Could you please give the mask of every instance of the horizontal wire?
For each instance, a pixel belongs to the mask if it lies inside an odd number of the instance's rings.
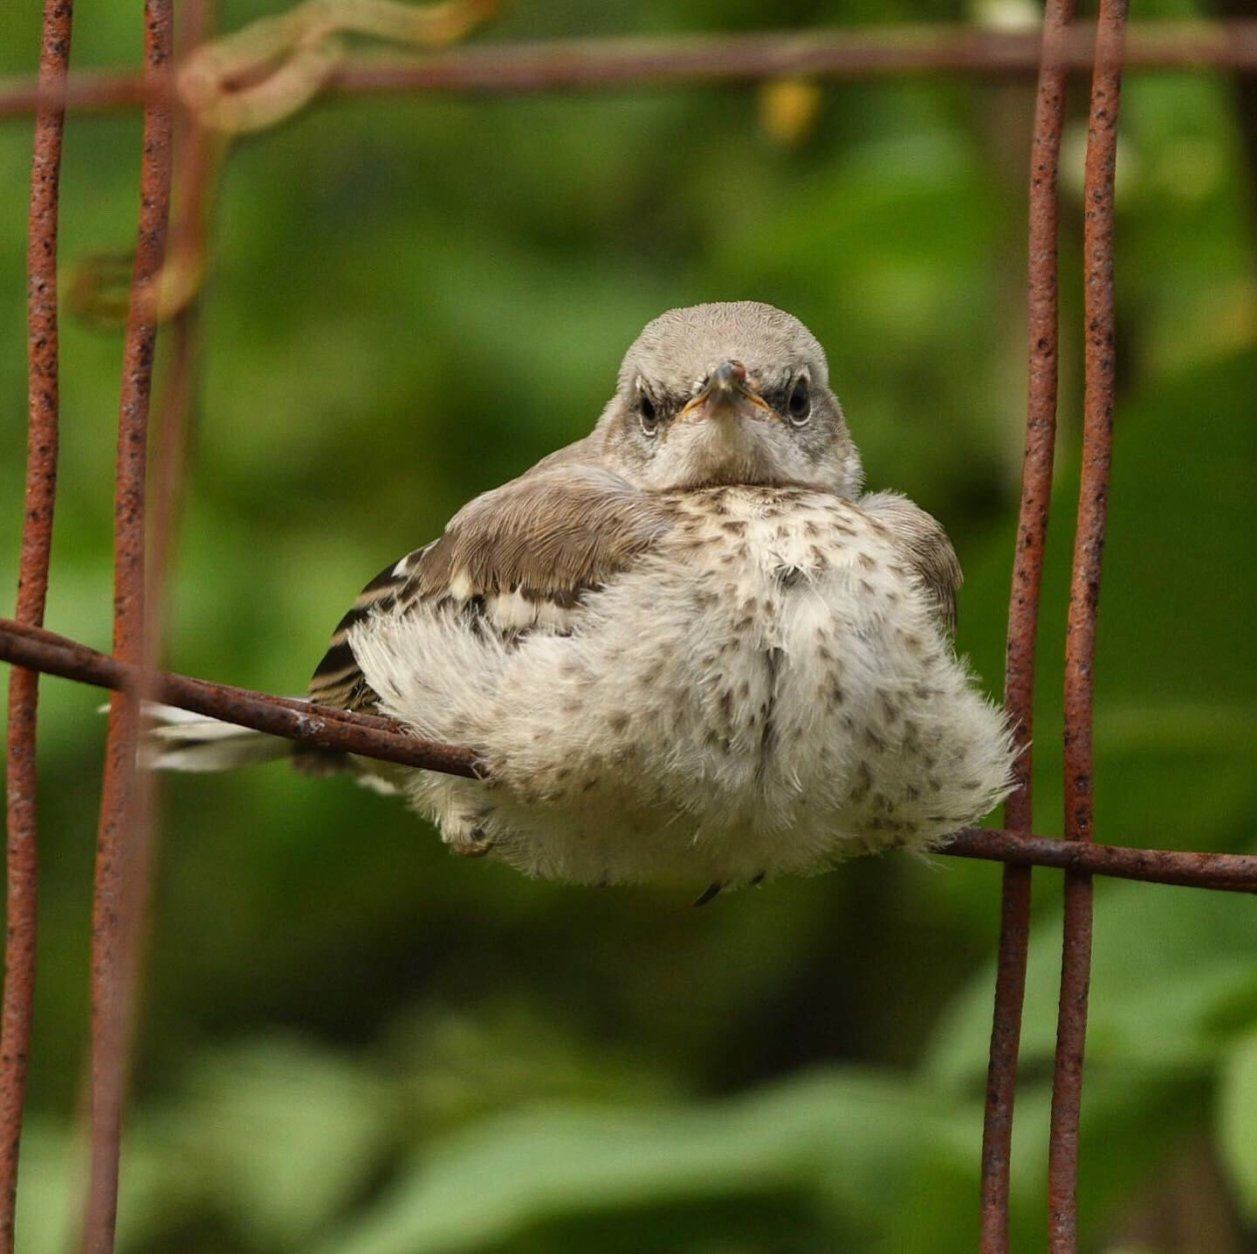
[[[485,774],[473,750],[413,737],[402,725],[379,716],[356,713],[165,672],[148,673],[55,633],[0,618],[0,661],[100,687],[124,691],[141,687],[167,704],[301,743],[447,774],[476,778]],[[1227,891],[1257,892],[1257,855],[1205,853],[1064,842],[1048,837],[1023,835],[1005,830],[971,828],[952,835],[936,852],[947,855],[1084,872],[1118,878]]]
[[[378,54],[352,55],[330,73],[325,88],[336,94],[421,93],[512,95],[569,90],[601,91],[700,82],[747,82],[791,76],[844,79],[932,73],[1033,76],[1039,71],[1041,50],[1038,28],[1009,31],[952,23],[852,29],[814,29],[664,38],[617,38],[476,44],[452,51],[408,57]],[[1125,63],[1130,69],[1257,71],[1257,20],[1234,19],[1227,21],[1148,21],[1131,26]],[[29,114],[41,104],[66,103],[79,112],[137,107],[154,95],[175,95],[174,75],[144,78],[131,69],[75,72],[62,87],[41,89],[33,77],[0,77],[0,118]],[[1059,45],[1059,64],[1073,70],[1091,66],[1095,24],[1077,23],[1066,32]]]
[[[162,671],[149,673],[59,635],[0,618],[0,660],[97,686],[119,691],[141,689],[160,702],[303,744],[473,778],[480,774],[473,751],[413,737],[403,726],[384,718],[256,692]]]

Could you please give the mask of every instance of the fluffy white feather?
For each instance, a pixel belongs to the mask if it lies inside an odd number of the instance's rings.
[[[816,871],[845,856],[891,846],[923,849],[989,811],[1009,789],[1010,744],[1001,714],[977,692],[939,627],[929,598],[881,526],[853,504],[821,492],[746,487],[721,490],[721,511],[712,511],[710,493],[687,494],[676,532],[634,568],[588,598],[571,635],[529,635],[515,642],[469,630],[458,613],[425,602],[401,615],[375,614],[353,630],[350,645],[383,711],[435,739],[472,745],[489,764],[492,784],[412,772],[403,783],[415,804],[463,851],[490,850],[530,874],[598,883],[664,878],[737,884],[767,873]]]

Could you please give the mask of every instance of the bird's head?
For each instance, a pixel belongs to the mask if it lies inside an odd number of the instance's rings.
[[[863,469],[837,400],[829,389],[826,356],[814,336],[793,316],[763,303],[745,301],[707,304],[668,311],[647,324],[622,361],[617,390],[597,426],[609,466],[643,489],[691,489],[724,484],[803,485],[854,497],[859,491]]]

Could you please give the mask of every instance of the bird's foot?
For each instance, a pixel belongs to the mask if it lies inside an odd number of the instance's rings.
[[[475,818],[465,817],[446,822],[442,827],[442,837],[454,854],[464,857],[478,858],[486,856],[494,846],[494,839],[485,832],[482,823],[487,815],[479,814]]]

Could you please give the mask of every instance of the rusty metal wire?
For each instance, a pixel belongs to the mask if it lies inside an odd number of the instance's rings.
[[[1037,74],[1041,56],[1040,38],[1034,30],[1010,31],[951,24],[935,24],[657,39],[614,39],[492,44],[408,59],[359,56],[346,59],[331,70],[323,86],[335,94],[380,94],[443,93],[489,95],[584,90],[601,91],[704,82],[744,82],[802,75],[825,80],[939,73],[991,76]],[[1257,20],[1237,18],[1224,22],[1141,22],[1131,29],[1126,62],[1130,68],[1153,70],[1212,68],[1237,71],[1257,69]],[[32,79],[0,78],[0,117],[28,114],[43,98],[70,103],[78,113],[134,107],[153,95],[170,96],[176,89],[171,75],[146,79],[135,73],[102,71],[77,74],[62,88],[40,88]],[[1087,69],[1092,61],[1093,27],[1082,22],[1060,44],[1060,60],[1072,69]]]
[[[197,304],[214,144],[193,118],[180,117],[178,209],[173,230],[169,229],[176,119],[170,103],[154,98],[145,110],[139,234],[129,295],[119,433],[115,547],[115,655],[132,662],[137,652],[143,664],[137,676],[111,702],[93,905],[91,1071],[90,1076],[90,1170],[83,1222],[83,1249],[91,1254],[113,1249],[119,1181],[121,1124],[129,1080],[156,842],[156,777],[134,769],[139,703],[153,696],[151,674],[160,659],[166,619],[166,580],[179,512],[196,355]],[[185,49],[201,42],[212,14],[206,0],[191,0],[181,9],[182,31],[175,32],[172,0],[148,0],[145,11],[148,72],[162,73],[171,62],[178,34]],[[161,296],[171,257],[196,274],[173,312],[172,352],[155,426],[159,439],[150,502],[148,448],[157,323],[165,318]]]
[[[1028,400],[1021,501],[1012,576],[1006,656],[1005,704],[1018,753],[1014,769],[1015,790],[1005,805],[1005,823],[1011,831],[1027,837],[1032,830],[1032,742],[1035,664],[1040,595],[1051,493],[1056,431],[1059,341],[1058,306],[1059,167],[1068,75],[1056,50],[1074,17],[1074,0],[1046,0],[1042,60],[1036,96],[1029,191],[1028,266]],[[1007,1254],[1012,1133],[1029,938],[1032,884],[1030,866],[1007,865],[1003,875],[995,995],[983,1132],[981,1244],[982,1254]]]
[[[39,80],[0,81],[0,117],[37,111],[30,240],[30,409],[27,502],[16,618],[0,620],[0,660],[11,663],[9,760],[9,914],[0,1070],[0,1254],[12,1249],[13,1209],[34,973],[35,914],[34,729],[38,672],[113,689],[93,905],[91,1165],[82,1247],[95,1254],[113,1249],[121,1123],[132,1042],[151,854],[151,781],[133,767],[142,696],[311,745],[463,776],[481,774],[472,750],[418,739],[391,721],[166,673],[159,668],[164,586],[185,463],[196,354],[196,309],[217,151],[204,114],[176,91],[177,68],[172,61],[172,0],[147,0],[144,74],[103,72],[67,76],[70,0],[47,0]],[[941,72],[992,75],[1039,72],[1030,193],[1029,280],[1029,390],[1023,492],[1013,572],[1005,700],[1023,751],[1003,830],[967,829],[948,840],[942,854],[1005,862],[998,969],[983,1143],[982,1249],[990,1254],[1008,1249],[1009,1159],[1029,919],[1031,866],[1065,871],[1065,936],[1050,1146],[1050,1243],[1056,1253],[1077,1250],[1077,1148],[1091,935],[1091,876],[1257,893],[1257,857],[1094,844],[1091,775],[1092,672],[1113,418],[1112,212],[1118,90],[1125,67],[1257,70],[1257,21],[1126,24],[1126,0],[1102,0],[1098,26],[1072,23],[1073,0],[1048,0],[1043,36],[959,27],[909,27],[648,41],[615,40],[488,46],[406,60],[338,59],[318,85],[339,93],[524,93],[806,76],[813,79]],[[55,476],[57,416],[56,220],[62,106],[68,101],[80,110],[145,107],[139,238],[130,285],[119,434],[114,656],[108,656],[42,628]],[[1057,368],[1057,172],[1067,75],[1094,62],[1086,183],[1087,357],[1083,468],[1070,603],[1066,674],[1066,840],[1032,835],[1029,748],[1034,687],[1034,652],[1055,432]],[[171,314],[173,346],[157,423],[157,479],[150,510],[145,509],[148,420],[159,315]],[[212,0],[188,0],[181,57],[207,33]],[[165,249],[176,107],[181,105],[178,197],[169,250]],[[239,78],[218,82],[224,92],[252,91],[284,67],[283,55]],[[163,300],[173,272],[182,281],[175,300]],[[145,574],[145,523],[154,537]],[[493,0],[457,0],[488,11]]]
[[[472,750],[419,739],[387,718],[272,696],[176,674],[155,671],[146,680],[154,698],[179,707],[308,745],[473,778],[482,774]],[[1230,855],[1063,843],[1056,839],[1007,830],[969,829],[950,838],[938,852],[948,855],[1087,872],[1143,881],[1257,893],[1257,855]],[[145,681],[142,670],[46,630],[23,626],[0,617],[0,660],[117,691],[132,689]]]
[[[83,1236],[85,1254],[106,1254],[114,1248],[121,1126],[128,1077],[137,990],[151,799],[150,790],[136,787],[136,755],[141,697],[148,685],[142,682],[114,694],[110,704],[93,895],[91,972],[90,1169]],[[144,108],[138,236],[123,360],[115,497],[114,656],[134,666],[147,662],[152,648],[145,641],[145,500],[148,428],[157,322],[148,294],[164,260],[172,173],[173,106],[153,99]],[[173,0],[146,0],[144,50],[149,73],[166,71],[173,53]]]
[[[1039,866],[1075,872],[1171,885],[1203,887],[1217,891],[1257,892],[1257,855],[1229,855],[1063,842],[1056,838],[1032,835],[1019,829],[968,829],[950,838],[939,851],[952,856],[1002,861],[1010,865],[1025,867]]]
[[[121,692],[145,683],[151,695],[159,701],[305,744],[468,777],[478,775],[474,755],[467,749],[439,744],[408,735],[398,724],[379,716],[347,711],[160,672],[144,679],[142,669],[42,629],[31,628],[0,617],[0,660]]]
[[[1082,466],[1069,603],[1065,666],[1064,785],[1066,841],[1092,842],[1094,793],[1092,740],[1096,630],[1111,465],[1116,366],[1113,243],[1117,132],[1127,0],[1101,0],[1084,178],[1084,263],[1085,379]],[[1077,1217],[1078,1145],[1089,988],[1093,914],[1092,878],[1087,872],[1070,871],[1065,878],[1063,949],[1051,1112],[1049,1159],[1049,1247],[1054,1254],[1071,1254],[1078,1246]]]
[[[16,1190],[36,973],[38,858],[36,747],[38,671],[16,667],[9,677],[7,755],[7,928],[2,1018],[0,1022],[0,1253],[13,1251]],[[15,616],[19,622],[39,626],[43,622],[47,593],[54,512],[59,433],[59,349],[57,311],[57,233],[64,110],[54,106],[41,108],[36,118],[28,224],[28,440],[24,514]],[[45,0],[39,70],[40,88],[57,90],[64,84],[68,70],[73,12],[71,0]]]

